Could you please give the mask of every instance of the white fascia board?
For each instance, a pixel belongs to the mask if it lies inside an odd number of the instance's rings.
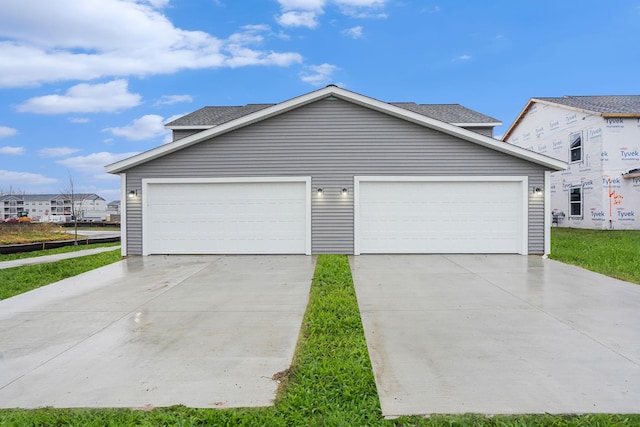
[[[491,149],[530,161],[555,170],[563,170],[568,167],[565,162],[506,143],[451,124],[427,117],[421,114],[334,86],[326,87],[274,105],[212,128],[204,130],[193,135],[169,143],[115,163],[105,166],[106,173],[118,173],[135,166],[195,144],[199,142],[243,127],[269,118],[327,97],[332,96],[377,111],[433,129],[437,130]]]
[[[209,129],[215,127],[215,125],[193,125],[173,126],[169,126],[165,125],[164,127],[167,129],[174,130],[204,130]]]
[[[453,125],[461,127],[478,127],[482,128],[489,127],[494,127],[501,126],[503,122],[493,122],[481,123],[477,122],[471,123],[458,123],[454,122]]]

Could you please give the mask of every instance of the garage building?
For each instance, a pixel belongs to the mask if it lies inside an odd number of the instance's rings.
[[[123,255],[178,254],[234,254],[495,253],[548,254],[550,225],[548,173],[564,169],[567,163],[499,141],[490,137],[494,119],[466,123],[462,120],[440,120],[417,104],[389,104],[332,85],[278,104],[201,110],[167,125],[174,131],[175,141],[105,167],[108,172],[121,175]]]

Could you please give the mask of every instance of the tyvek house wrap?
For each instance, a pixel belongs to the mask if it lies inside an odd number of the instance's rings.
[[[562,227],[597,229],[640,229],[640,177],[622,178],[624,173],[640,167],[640,118],[604,118],[600,116],[535,102],[507,141],[512,144],[562,160],[569,162],[568,170],[551,173],[551,211],[559,215],[558,225]],[[583,207],[581,216],[570,216],[569,195],[572,187],[581,187]],[[570,162],[570,145],[576,134],[580,136],[582,143],[582,155],[580,161]]]

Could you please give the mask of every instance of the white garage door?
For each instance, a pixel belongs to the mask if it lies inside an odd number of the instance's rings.
[[[406,177],[396,178],[399,180],[380,181],[381,177],[356,177],[357,194],[355,224],[355,239],[356,253],[526,253],[526,222],[526,177],[518,177],[517,181],[500,178],[491,181],[468,178],[419,178],[415,181],[407,181]]]
[[[143,218],[144,254],[301,254],[310,253],[309,184],[306,180],[302,181],[250,182],[242,180],[238,182],[154,182],[150,180],[142,184],[146,186]]]

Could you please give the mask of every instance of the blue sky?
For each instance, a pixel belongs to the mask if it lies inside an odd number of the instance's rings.
[[[164,122],[207,105],[238,105],[280,102],[333,83],[352,91],[387,102],[458,103],[503,121],[495,135],[503,134],[531,96],[640,94],[640,0],[618,0],[611,2],[584,0],[463,1],[455,0],[22,0],[0,2],[0,191],[23,191],[29,193],[59,193],[73,176],[76,191],[97,193],[109,201],[119,198],[119,177],[104,173],[104,165],[168,142],[169,134],[163,127]]]

